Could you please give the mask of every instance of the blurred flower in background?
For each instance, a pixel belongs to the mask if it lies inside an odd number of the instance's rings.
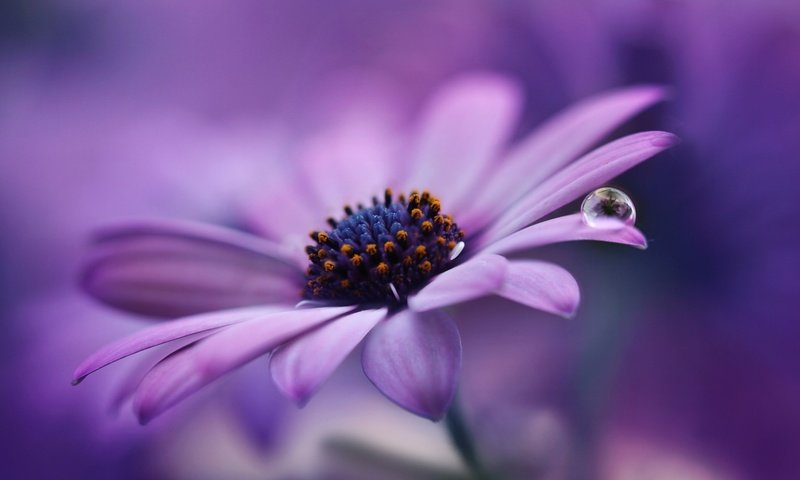
[[[256,229],[252,207],[291,153],[296,137],[310,138],[334,125],[361,125],[347,132],[381,146],[397,140],[429,91],[457,73],[482,68],[508,73],[522,81],[528,99],[519,135],[577,99],[609,88],[642,83],[668,84],[674,99],[625,128],[675,130],[684,142],[673,154],[616,180],[636,201],[640,226],[651,243],[646,254],[596,245],[552,247],[543,258],[565,264],[587,288],[580,315],[560,324],[502,301],[466,305],[460,325],[465,351],[461,389],[465,414],[484,462],[519,478],[771,478],[797,478],[800,431],[796,297],[798,206],[792,195],[800,168],[794,158],[800,136],[800,8],[791,1],[653,1],[599,0],[484,2],[247,1],[225,2],[4,2],[0,17],[0,283],[2,287],[3,461],[10,478],[304,478],[344,469],[344,478],[455,478],[465,474],[442,432],[409,416],[398,418],[367,391],[355,364],[342,367],[328,389],[298,415],[268,386],[266,367],[220,387],[231,394],[202,400],[143,430],[108,413],[110,386],[98,381],[82,390],[68,386],[71,369],[87,351],[138,327],[144,322],[86,301],[73,285],[87,235],[98,224],[135,215],[182,217]],[[347,404],[353,395],[374,402],[360,410]],[[402,470],[417,456],[430,470]],[[254,433],[237,416],[263,426]],[[374,445],[376,437],[400,441]]]

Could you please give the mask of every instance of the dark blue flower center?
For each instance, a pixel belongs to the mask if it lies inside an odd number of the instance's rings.
[[[315,244],[305,247],[310,263],[307,272],[307,281],[302,293],[305,299],[330,301],[344,303],[381,303],[396,305],[405,303],[407,297],[427,283],[430,278],[446,269],[463,247],[464,234],[453,221],[452,217],[441,212],[441,201],[426,192],[412,192],[407,199],[401,194],[394,200],[391,190],[387,189],[382,200],[373,196],[372,206],[358,205],[355,210],[349,206],[344,207],[346,217],[339,221],[328,219],[332,230],[311,232],[311,237]]]

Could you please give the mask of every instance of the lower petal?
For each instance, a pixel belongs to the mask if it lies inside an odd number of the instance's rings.
[[[135,333],[114,343],[109,344],[86,359],[75,371],[73,377],[73,383],[78,383],[90,374],[110,364],[128,356],[159,345],[179,339],[208,332],[236,323],[277,312],[280,307],[248,307],[196,315],[153,326]]]
[[[362,358],[363,370],[372,383],[391,400],[406,410],[437,422],[444,416],[454,397],[461,365],[461,342],[458,330],[453,320],[442,312],[420,313],[405,310],[386,320],[373,331],[366,340]]]
[[[558,265],[539,261],[514,261],[509,263],[505,279],[496,294],[527,306],[566,317],[573,317],[580,300],[580,292],[577,283],[570,273]]]
[[[387,315],[387,308],[366,310],[350,314],[327,324],[295,340],[281,348],[272,356],[270,366],[273,379],[281,391],[302,406],[379,321]]]
[[[408,302],[409,308],[415,311],[426,311],[454,304],[476,298],[493,292],[502,284],[508,262],[505,258],[498,255],[486,254],[474,258],[437,276],[417,294],[409,298]]]
[[[134,406],[141,422],[145,423],[193,393],[234,369],[272,350],[281,344],[314,327],[348,311],[351,307],[329,307],[292,310],[277,313],[236,325],[180,351],[175,352],[158,363],[143,379],[134,398]]]

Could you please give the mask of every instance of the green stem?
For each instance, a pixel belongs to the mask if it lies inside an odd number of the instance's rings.
[[[462,459],[472,472],[476,479],[481,480],[490,480],[491,478],[479,459],[473,437],[466,423],[458,398],[456,397],[450,407],[445,418],[445,424],[451,440],[454,446]]]

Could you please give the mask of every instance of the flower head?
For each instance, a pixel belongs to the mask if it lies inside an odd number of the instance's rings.
[[[443,416],[454,396],[461,362],[461,341],[455,321],[441,309],[492,293],[534,308],[568,317],[574,314],[580,299],[577,283],[565,269],[543,261],[507,259],[507,254],[547,244],[575,240],[597,240],[646,247],[644,236],[630,224],[620,223],[618,228],[595,228],[584,222],[581,213],[540,221],[545,216],[675,143],[675,136],[664,132],[645,132],[624,137],[579,156],[626,119],[664,96],[659,87],[634,87],[593,97],[573,107],[504,152],[520,106],[520,95],[512,81],[492,75],[474,75],[444,86],[423,115],[417,137],[400,160],[350,156],[326,159],[322,148],[302,160],[299,181],[282,185],[264,218],[273,220],[270,239],[209,225],[172,221],[132,222],[102,231],[96,238],[96,249],[85,270],[84,286],[91,295],[112,306],[151,315],[183,318],[154,326],[100,350],[77,368],[75,382],[113,362],[142,350],[189,337],[193,340],[154,365],[133,392],[134,407],[143,423],[219,377],[261,356],[271,354],[271,374],[279,390],[303,405],[353,349],[365,339],[362,355],[363,371],[376,387],[399,406],[435,421]],[[304,251],[292,234],[315,227]],[[341,216],[326,215],[333,207],[352,201]],[[327,226],[302,224],[315,215],[321,220],[328,216]]]

